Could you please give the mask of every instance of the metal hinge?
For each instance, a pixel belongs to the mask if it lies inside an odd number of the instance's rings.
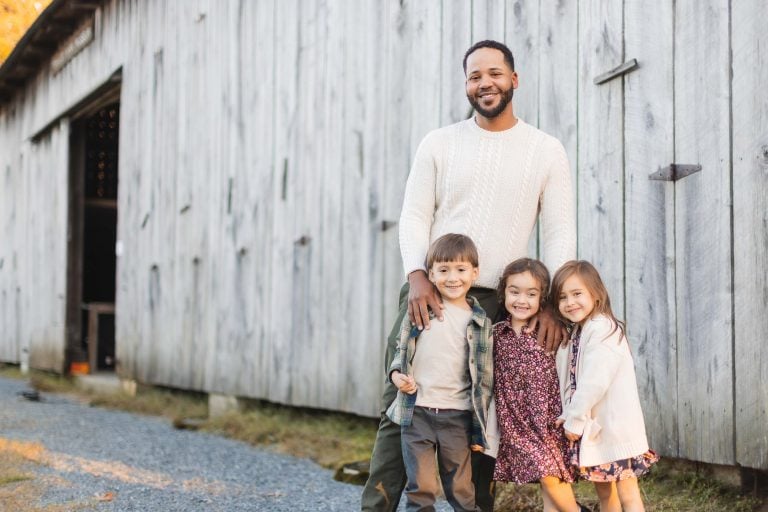
[[[623,75],[639,67],[637,60],[634,58],[626,62],[613,69],[594,78],[594,84],[597,85],[601,84],[619,76]]]
[[[649,180],[673,181],[673,182],[702,170],[702,166],[697,164],[677,164],[673,163],[666,167],[660,169],[656,172],[649,175]]]

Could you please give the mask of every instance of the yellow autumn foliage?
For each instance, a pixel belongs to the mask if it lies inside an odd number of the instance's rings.
[[[51,0],[0,0],[0,64],[2,64],[29,27],[43,10],[51,3]]]

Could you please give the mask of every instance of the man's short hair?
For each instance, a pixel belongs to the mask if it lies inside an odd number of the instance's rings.
[[[426,261],[427,269],[430,269],[435,263],[448,262],[465,261],[471,263],[473,267],[478,267],[478,251],[473,241],[466,235],[450,233],[440,237],[432,243],[428,251]]]
[[[504,59],[512,71],[514,71],[514,58],[510,49],[503,43],[493,40],[483,40],[472,45],[467,51],[464,56],[463,63],[463,68],[466,75],[467,68],[467,60],[469,55],[481,48],[492,48],[501,51],[504,56]]]

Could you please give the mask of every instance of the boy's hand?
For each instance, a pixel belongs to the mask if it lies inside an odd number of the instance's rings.
[[[410,321],[414,324],[421,330],[425,328],[429,330],[429,309],[431,309],[438,319],[442,321],[444,317],[442,311],[444,307],[433,283],[429,281],[426,273],[422,270],[417,270],[408,275],[409,288],[408,305],[408,314]]]
[[[553,355],[559,346],[567,343],[568,337],[568,333],[564,325],[556,319],[550,309],[542,307],[536,315],[531,321],[527,330],[530,332],[534,331],[538,325],[538,332],[537,341],[547,354]]]
[[[471,444],[470,447],[471,451],[480,452],[484,452],[485,450],[483,446],[475,444]]]
[[[392,374],[391,379],[393,383],[401,392],[408,394],[412,394],[416,392],[417,388],[414,378],[410,376],[402,374],[398,371],[394,371]]]

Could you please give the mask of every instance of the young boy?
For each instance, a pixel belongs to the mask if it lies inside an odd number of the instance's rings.
[[[488,448],[486,436],[486,420],[492,393],[493,375],[491,321],[475,299],[466,295],[478,275],[478,252],[469,236],[448,234],[437,239],[429,249],[426,264],[430,281],[435,285],[442,298],[444,320],[430,322],[430,328],[421,331],[406,318],[401,327],[399,343],[388,376],[399,391],[387,414],[393,422],[400,425],[403,455],[407,477],[406,494],[408,511],[429,509],[435,502],[439,487],[435,474],[435,452],[445,495],[453,509],[459,511],[477,511],[474,488],[471,478],[470,447]]]

